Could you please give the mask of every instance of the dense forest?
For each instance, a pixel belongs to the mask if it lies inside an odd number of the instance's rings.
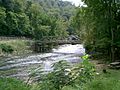
[[[120,1],[118,0],[83,0],[87,6],[88,7],[84,7],[78,8],[76,15],[73,20],[75,24],[74,25],[76,29],[79,33],[81,37],[82,41],[83,41],[86,48],[86,51],[90,53],[88,54],[97,54],[99,58],[105,58],[107,60],[116,61],[114,60],[119,60],[120,56],[119,57],[120,49],[120,15]]]
[[[70,31],[71,31],[72,26],[70,26],[70,22],[72,17],[74,14],[75,10],[75,6],[71,4],[72,3],[66,1],[64,2],[60,0],[0,0],[0,36],[23,36],[32,38],[36,38],[38,39],[42,37],[43,36],[66,36],[69,34],[68,31],[71,33]]]

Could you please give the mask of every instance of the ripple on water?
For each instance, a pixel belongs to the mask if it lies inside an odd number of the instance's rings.
[[[80,56],[85,54],[85,50],[83,46],[84,45],[80,45],[78,44],[76,45],[62,45],[56,49],[52,49],[54,50],[50,53],[36,54],[24,57],[18,57],[8,58],[4,60],[0,61],[0,72],[6,71],[7,72],[12,72],[9,74],[5,74],[11,77],[27,77],[32,70],[36,68],[39,68],[41,66],[44,68],[40,70],[47,72],[52,70],[51,65],[52,67],[52,64],[61,60],[65,60],[69,62],[74,63],[80,62],[82,61],[80,57]],[[14,72],[15,69],[16,72]],[[10,71],[8,70],[12,70]],[[12,71],[13,70],[13,73]]]

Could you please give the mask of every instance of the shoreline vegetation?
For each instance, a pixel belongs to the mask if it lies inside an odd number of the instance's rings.
[[[89,63],[91,63],[94,64],[96,69],[97,69],[95,73],[96,73],[93,79],[91,79],[93,80],[89,82],[89,81],[82,85],[82,90],[119,90],[120,86],[120,80],[119,73],[120,75],[120,70],[114,70],[106,68],[106,64],[103,63],[98,61],[99,60],[93,60],[95,61],[91,60],[93,61]],[[18,79],[12,78],[5,78],[1,77],[0,80],[0,90],[14,90],[12,89],[17,90],[42,90],[41,88],[45,87],[44,85],[45,85],[47,84],[43,83],[45,84],[43,85],[41,83],[37,83],[27,84],[24,82]],[[79,90],[81,86],[74,86],[74,82],[72,87],[72,85],[65,85],[65,87],[63,83],[63,87],[64,86],[62,89],[59,90]],[[104,73],[103,70],[105,67],[107,71],[107,73]],[[55,90],[53,89],[44,89],[47,90]],[[50,86],[46,86],[47,88],[48,87]],[[48,74],[51,75],[53,74]],[[48,81],[47,83],[49,84]],[[57,90],[59,89],[54,89]],[[51,77],[50,75],[49,77]]]
[[[25,54],[29,54],[34,52],[33,51],[31,48],[32,42],[32,40],[24,39],[12,39],[6,40],[8,39],[4,40],[1,40],[0,43],[0,57],[3,57],[12,56],[10,57],[15,56],[21,56]]]

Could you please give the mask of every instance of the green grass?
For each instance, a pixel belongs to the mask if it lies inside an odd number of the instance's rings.
[[[101,73],[101,74],[96,76],[95,79],[90,82],[88,82],[88,83],[84,85],[82,90],[120,90],[120,70],[108,70],[108,73],[104,74],[105,73]],[[28,87],[27,86],[26,84],[19,80],[14,79],[10,78],[0,78],[0,90],[41,90],[39,86],[36,85],[38,84],[34,84]],[[62,89],[63,90],[81,90],[81,89],[70,86],[67,86]]]
[[[22,81],[10,78],[0,78],[0,90],[30,90],[29,86],[28,88],[27,85],[22,82]]]
[[[0,44],[4,44],[9,45],[14,49],[14,52],[11,54],[15,55],[19,55],[31,52],[30,47],[28,43],[30,41],[25,40],[21,40],[17,39],[15,40],[10,40],[0,41]],[[0,48],[0,54],[3,55],[4,55],[4,54]]]
[[[108,73],[104,74],[103,73],[99,76],[98,76],[91,82],[86,85],[84,90],[120,90],[120,70],[108,70]]]
[[[95,79],[88,83],[84,85],[82,90],[120,90],[120,70],[108,70],[108,73],[104,74],[105,73],[102,73],[99,75],[95,77]],[[68,86],[68,87],[63,88],[63,90],[80,90],[82,89],[77,89],[73,87]]]

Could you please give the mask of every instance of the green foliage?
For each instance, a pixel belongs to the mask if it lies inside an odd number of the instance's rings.
[[[64,20],[62,19],[60,19],[55,22],[56,25],[54,33],[55,33],[55,36],[61,37],[65,36],[64,37],[68,35],[68,32],[66,31],[68,28],[68,22],[64,22]],[[61,27],[62,27],[62,28],[61,29]]]
[[[119,70],[108,70],[108,73],[106,74],[102,73],[99,75],[94,78],[96,79],[94,79],[89,83],[88,83],[85,85],[83,90],[119,90],[120,86],[120,79],[119,74],[120,74]]]
[[[69,62],[64,61],[60,61],[54,64],[53,67],[53,71],[46,73],[48,74],[42,73],[40,71],[39,75],[40,73],[39,80],[39,85],[38,83],[39,90],[62,90],[64,87],[69,86],[80,89],[82,89],[82,87],[85,83],[89,82],[93,79],[94,75],[94,66],[89,62],[88,55],[85,56],[81,58],[83,58],[83,62],[81,64],[73,66],[68,63]],[[35,76],[35,72],[34,75],[32,76]],[[36,73],[38,73],[37,71]]]
[[[41,39],[44,36],[57,36],[55,37],[67,36],[68,34],[67,32],[69,20],[70,20],[71,16],[73,16],[73,13],[75,9],[75,6],[70,3],[65,1],[65,2],[58,0],[21,0],[1,0],[0,3],[0,36],[24,36],[37,39]]]
[[[10,50],[12,55],[21,55],[21,54],[29,53],[32,52],[32,50],[30,50],[30,46],[28,42],[31,42],[27,40],[19,40],[19,39],[16,39],[16,40],[5,40],[5,41],[0,41],[0,53],[1,55],[5,55],[5,53],[10,53]],[[6,50],[4,52],[2,52],[2,48],[5,48],[6,49],[7,48],[7,52],[5,52]],[[3,47],[1,48],[1,47]],[[4,52],[5,52],[5,53]]]
[[[0,44],[0,50],[1,48],[2,52],[7,53],[12,53],[14,50],[12,46],[5,44]]]
[[[119,90],[120,86],[120,80],[119,73],[120,75],[120,70],[108,70],[110,69],[106,70],[110,73],[103,74],[105,73],[100,73],[100,74],[95,76],[91,81],[86,83],[86,84],[83,85],[83,88],[77,88],[72,86],[74,85],[66,85],[60,90]],[[48,83],[42,86],[40,85],[41,83],[39,85],[35,84],[32,84],[28,86],[24,83],[22,81],[11,78],[0,78],[0,90],[57,90],[59,89],[55,89],[53,88],[55,84],[56,84],[58,83],[51,84],[47,84],[49,83],[51,82],[45,82]],[[60,63],[66,64],[66,62],[62,62]],[[60,67],[63,65],[58,65],[56,66]],[[41,89],[41,87],[44,87],[44,89]],[[48,86],[49,85],[51,86]]]
[[[40,83],[39,82],[40,88],[40,90],[61,90],[64,86],[69,84],[70,80],[69,74],[68,76],[67,73],[68,73],[67,70],[69,67],[70,69],[70,65],[65,61],[59,61],[59,62],[54,64],[53,67],[54,68],[53,71],[47,74],[41,76]]]
[[[3,29],[6,23],[5,19],[6,17],[6,15],[5,10],[7,10],[3,7],[0,7],[0,34],[5,34],[6,33]]]
[[[75,67],[72,69],[72,77],[74,81],[73,87],[74,86],[79,89],[82,89],[84,84],[89,83],[87,82],[91,82],[95,75],[95,68],[93,64],[89,61],[89,55],[86,55],[82,57],[83,62],[81,64],[77,64],[79,65]]]
[[[27,87],[22,81],[10,78],[0,78],[0,90],[29,90],[31,89]]]
[[[39,2],[41,6],[45,9],[45,13],[46,11],[50,17],[51,15],[53,17],[54,16],[59,19],[59,18],[63,17],[65,20],[69,20],[72,15],[74,15],[75,10],[75,6],[70,3],[71,2],[65,1],[64,2],[60,0],[44,0],[46,1],[42,0],[36,0],[36,2]]]
[[[6,8],[0,7],[0,23],[4,22],[6,16],[5,9]]]
[[[87,83],[83,85],[83,89],[79,89],[69,86],[64,87],[63,90],[119,90],[120,86],[120,79],[119,74],[120,76],[120,70],[115,70],[107,69],[107,72],[109,73],[104,73],[100,72],[103,70],[99,70],[99,75],[96,74],[94,78],[93,77],[92,81],[88,82]]]
[[[113,61],[120,58],[117,54],[117,53],[119,50],[119,46],[117,42],[119,42],[120,38],[119,36],[120,32],[119,28],[120,24],[119,18],[118,15],[120,14],[119,10],[120,4],[120,2],[115,0],[108,0],[104,1],[98,0],[95,1],[91,0],[81,0],[84,1],[87,6],[88,7],[84,7],[78,8],[75,17],[73,19],[74,23],[73,24],[74,27],[78,29],[79,34],[81,38],[81,39],[85,45],[85,46],[90,47],[88,52],[91,53],[96,52],[102,53],[102,55],[108,58]]]

